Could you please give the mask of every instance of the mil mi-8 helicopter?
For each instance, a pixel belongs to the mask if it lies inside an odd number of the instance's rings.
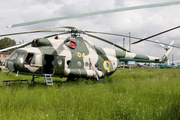
[[[34,39],[32,42],[26,43],[21,46],[23,46],[31,44],[32,47],[26,48],[22,48],[16,49],[6,61],[6,67],[12,72],[27,75],[32,75],[33,77],[32,82],[34,82],[34,76],[44,76],[47,85],[53,85],[53,80],[52,82],[51,76],[60,77],[67,77],[67,80],[73,80],[76,78],[89,78],[96,79],[100,81],[102,77],[108,76],[112,74],[116,71],[119,61],[126,61],[124,62],[130,61],[159,63],[163,63],[167,61],[169,57],[170,53],[175,46],[169,45],[172,47],[160,58],[132,53],[124,48],[123,48],[116,44],[102,38],[93,35],[88,33],[96,33],[128,37],[130,36],[111,33],[99,32],[78,30],[78,29],[74,27],[70,27],[66,26],[67,27],[60,27],[50,28],[38,30],[27,32],[14,33],[10,34],[0,35],[0,37],[21,34],[33,33],[42,32],[59,32],[59,34],[55,34],[51,35],[41,38]],[[122,50],[109,49],[105,48],[97,47],[91,42],[81,37],[80,34],[84,34],[108,43],[118,48]],[[180,27],[180,26],[173,28],[154,35],[143,39],[135,37],[130,37],[136,39],[140,40],[134,43],[137,43],[144,40],[146,40],[151,42],[155,42],[148,39],[153,37],[175,29]],[[126,10],[138,9],[146,7],[146,8],[153,7],[162,6],[162,4],[155,4],[148,6],[144,6],[132,7]],[[39,21],[34,22],[11,25],[7,27],[14,27],[22,25],[28,25],[34,23],[39,23]],[[57,28],[66,28],[69,30],[49,30],[51,29],[55,29]],[[64,34],[71,34],[71,37],[64,36],[60,36]],[[180,4],[180,2],[170,2],[175,4]],[[94,15],[96,14],[88,13],[85,15]],[[168,44],[157,42],[154,43],[158,43],[168,45]],[[50,19],[47,21],[54,21],[54,19]],[[102,10],[101,12],[97,13],[102,15]],[[170,5],[170,3],[166,3],[166,5]],[[110,12],[118,12],[114,10]],[[49,38],[54,36],[56,38]],[[11,49],[10,47],[5,50]],[[78,16],[84,16],[84,14]],[[108,13],[110,11],[105,11]],[[76,17],[74,16],[69,18]],[[1,51],[5,51],[4,50],[0,50]]]

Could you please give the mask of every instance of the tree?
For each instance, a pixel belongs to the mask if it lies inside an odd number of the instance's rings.
[[[16,42],[13,40],[7,37],[6,37],[0,40],[0,49],[6,48],[12,46],[16,45]]]

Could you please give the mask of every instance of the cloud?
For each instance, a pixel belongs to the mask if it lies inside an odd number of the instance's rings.
[[[126,34],[131,31],[131,35],[137,37],[144,38],[179,25],[180,21],[180,9],[179,5],[146,9],[134,10],[130,11],[99,15],[78,18],[66,20],[43,23],[35,25],[20,27],[9,29],[6,28],[7,25],[18,23],[31,21],[51,18],[71,15],[91,12],[127,7],[141,5],[158,3],[165,2],[173,2],[170,0],[158,0],[154,1],[134,0],[95,0],[70,0],[66,1],[62,0],[25,0],[27,1],[20,0],[16,1],[12,0],[5,0],[0,5],[1,9],[0,10],[1,17],[0,22],[0,33],[2,34],[15,32],[28,31],[45,28],[59,26],[74,26],[80,29],[107,32],[122,34],[128,35]],[[144,42],[132,46],[132,52],[135,52],[143,54],[151,53],[152,57],[153,56],[164,54],[164,49],[154,43]],[[180,34],[179,36],[180,29],[172,31],[150,39],[154,40],[157,39],[162,42],[169,43],[173,40],[177,40],[174,45],[180,45]],[[52,33],[40,33],[36,34],[32,34],[12,36],[12,38],[18,41],[24,39],[22,40],[30,41],[38,37],[42,37],[48,35]],[[94,34],[96,35],[119,44],[121,43],[123,38],[119,37],[104,35]],[[96,46],[100,46],[107,47],[111,48],[112,46],[98,41],[92,38],[86,36],[82,36],[91,40]],[[179,52],[175,52],[176,59],[180,59]],[[133,42],[137,40],[132,39]]]

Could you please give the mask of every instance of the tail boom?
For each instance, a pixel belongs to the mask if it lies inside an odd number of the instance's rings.
[[[116,56],[119,60],[120,61],[125,61],[123,62],[131,61],[140,62],[155,63],[163,63],[167,62],[167,61],[169,58],[171,52],[173,48],[171,47],[165,54],[162,58],[163,59],[156,57],[150,56],[138,54],[127,52],[120,51],[116,50]],[[122,54],[123,52],[123,56]]]

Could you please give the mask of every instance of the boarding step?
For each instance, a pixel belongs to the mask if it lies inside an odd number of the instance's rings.
[[[46,80],[46,85],[53,85],[53,81],[51,77],[53,75],[51,74],[44,74],[45,82]]]

